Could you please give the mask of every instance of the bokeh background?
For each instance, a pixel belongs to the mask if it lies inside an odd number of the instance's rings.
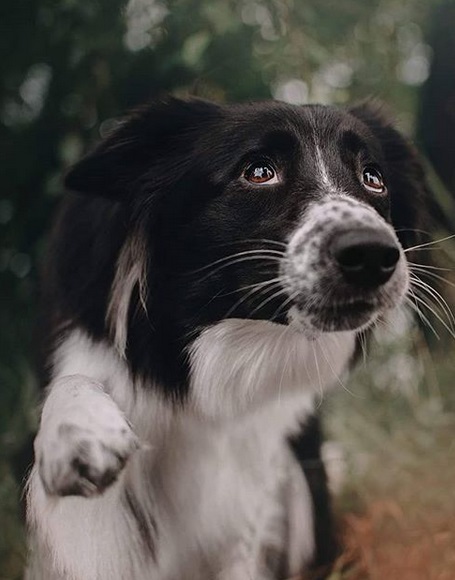
[[[27,447],[37,423],[38,382],[36,368],[39,349],[39,274],[53,211],[62,194],[61,173],[116,124],[116,119],[130,107],[168,92],[225,101],[273,98],[299,104],[314,102],[343,104],[373,96],[383,100],[395,116],[398,126],[415,142],[424,156],[433,192],[434,221],[425,234],[429,242],[455,233],[453,197],[455,182],[455,0],[2,0],[0,4],[0,567],[0,580],[20,579],[26,555],[20,505],[20,481],[28,464]],[[434,328],[426,330],[407,313],[394,315],[394,323],[380,329],[371,347],[372,352],[354,376],[321,404],[329,441],[324,450],[337,494],[336,508],[347,547],[332,578],[455,579],[455,464],[453,460],[455,425],[455,345],[450,312],[440,298],[428,291],[420,308]],[[453,305],[451,271],[433,270],[426,278]],[[450,239],[421,249],[432,253],[442,268],[450,268],[455,248]]]

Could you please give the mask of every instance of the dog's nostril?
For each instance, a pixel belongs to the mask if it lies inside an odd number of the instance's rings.
[[[342,268],[348,270],[353,271],[357,271],[363,268],[366,260],[364,253],[364,249],[361,247],[354,246],[343,249],[340,251],[335,253],[335,257]]]
[[[361,287],[377,287],[387,282],[394,272],[400,257],[400,252],[393,238],[385,231],[373,229],[366,229],[357,231],[342,232],[333,239],[330,246],[330,251],[345,279],[349,283]]]
[[[381,264],[381,268],[385,270],[392,269],[394,270],[399,259],[400,255],[398,248],[394,248],[386,248],[384,251]]]

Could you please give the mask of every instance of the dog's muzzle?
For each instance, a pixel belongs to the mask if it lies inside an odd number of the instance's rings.
[[[300,226],[290,238],[282,270],[282,279],[292,302],[289,317],[303,328],[310,331],[339,331],[365,328],[387,310],[400,304],[408,288],[408,269],[403,250],[393,229],[372,207],[346,196],[338,196],[314,203],[308,209]]]

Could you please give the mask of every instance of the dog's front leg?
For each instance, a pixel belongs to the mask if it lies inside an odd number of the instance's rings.
[[[83,375],[71,375],[56,379],[49,387],[49,394],[43,408],[40,427],[35,443],[36,465],[45,490],[49,495],[78,495],[87,497],[99,494],[115,481],[129,457],[138,446],[138,440],[125,417],[114,401],[104,390],[100,383]]]

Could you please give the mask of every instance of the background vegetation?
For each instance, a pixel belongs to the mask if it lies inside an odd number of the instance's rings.
[[[344,103],[374,95],[386,102],[395,113],[399,126],[414,138],[433,165],[428,167],[440,211],[439,234],[455,231],[451,191],[455,191],[455,164],[452,159],[455,146],[455,34],[455,2],[451,0],[190,0],[19,0],[0,3],[0,520],[0,580],[19,579],[25,556],[15,474],[23,474],[26,462],[23,452],[37,423],[34,408],[38,390],[35,370],[38,291],[38,274],[53,210],[62,192],[60,182],[62,172],[110,128],[126,109],[163,93],[190,94],[223,101],[275,98],[295,103]],[[384,332],[375,348],[376,360],[362,369],[356,382],[330,400],[327,411],[328,429],[339,442],[329,457],[339,479],[343,470],[350,473],[340,505],[346,513],[345,527],[351,550],[342,563],[350,577],[406,577],[402,569],[379,570],[382,561],[394,562],[389,552],[373,552],[386,536],[423,554],[422,544],[406,539],[416,525],[411,512],[453,513],[449,487],[452,468],[441,470],[452,449],[453,417],[453,341],[442,332],[443,349],[429,349],[413,323],[404,322],[398,330]],[[435,555],[440,575],[418,575],[425,568],[419,563],[409,578],[454,578],[453,554],[451,563]],[[428,463],[429,455],[446,477],[443,483],[430,478],[426,485],[430,492],[422,499],[421,488],[408,484],[435,473],[435,463]],[[373,512],[379,498],[385,498],[387,509]],[[390,347],[397,332],[401,351]],[[404,504],[398,489],[409,489]],[[386,525],[390,518],[394,521],[395,536]],[[436,496],[441,500],[436,507],[431,503]],[[426,558],[428,571],[434,565]],[[446,546],[446,535],[438,546]]]

